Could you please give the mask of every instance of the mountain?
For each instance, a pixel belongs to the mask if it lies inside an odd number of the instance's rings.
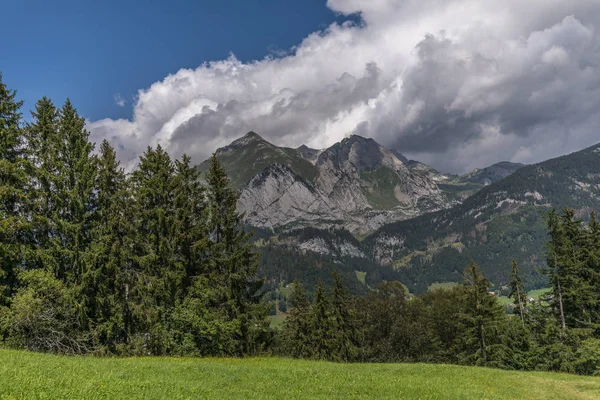
[[[470,173],[463,175],[458,178],[460,181],[480,184],[486,186],[505,178],[513,173],[517,170],[525,166],[524,164],[508,162],[500,162],[486,168],[481,169],[477,169]]]
[[[426,289],[432,282],[461,281],[463,268],[471,257],[477,261],[486,275],[497,285],[507,285],[511,259],[517,260],[528,287],[536,287],[546,283],[541,271],[544,267],[544,244],[547,239],[545,217],[550,209],[568,207],[576,209],[579,217],[587,218],[592,210],[600,210],[600,144],[575,153],[536,164],[522,167],[506,177],[486,186],[459,204],[451,208],[412,219],[386,225],[364,240],[362,251],[378,263],[392,268],[400,273],[402,282],[417,293]],[[485,178],[498,177],[495,167]],[[509,170],[516,165],[500,165],[500,169]],[[476,172],[470,179],[479,179]]]
[[[427,173],[413,173],[393,152],[373,140],[354,135],[324,150],[317,150],[302,146],[296,149],[277,147],[255,133],[251,132],[228,146],[217,150],[216,155],[231,178],[233,186],[240,190],[238,208],[245,213],[247,222],[253,226],[267,228],[308,226],[325,227],[342,227],[360,235],[369,234],[388,222],[401,220],[452,206],[456,201],[441,190]],[[199,166],[199,170],[208,170],[208,161]]]
[[[300,152],[296,149],[282,147],[278,147],[270,143],[254,132],[249,132],[244,136],[232,142],[230,145],[216,150],[217,157],[227,172],[233,187],[240,190],[253,177],[266,168],[277,163],[286,165],[302,177],[311,181],[316,177],[317,171],[314,165],[302,156]],[[209,165],[208,159],[197,167],[202,172],[207,172]]]
[[[497,163],[485,168],[477,169],[464,175],[446,174],[440,172],[427,165],[411,159],[408,163],[408,167],[415,172],[419,171],[430,175],[441,190],[454,197],[457,201],[461,201],[472,195],[484,187],[505,178],[524,166],[524,164],[514,163],[505,161]]]

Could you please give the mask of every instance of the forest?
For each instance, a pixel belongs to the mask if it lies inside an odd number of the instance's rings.
[[[127,174],[119,163],[115,151],[106,140],[98,146],[91,141],[83,119],[68,99],[60,108],[47,98],[39,99],[26,124],[15,91],[3,85],[0,74],[0,341],[7,347],[59,354],[209,356],[271,355],[342,362],[430,362],[497,367],[502,369],[560,371],[589,375],[600,373],[600,225],[594,216],[585,224],[569,209],[548,212],[546,219],[549,239],[544,253],[551,290],[542,302],[529,302],[517,264],[513,262],[510,283],[512,313],[507,313],[490,292],[490,283],[474,260],[464,267],[463,283],[449,290],[437,290],[410,297],[402,283],[391,280],[351,297],[342,275],[335,272],[327,282],[317,281],[309,293],[299,281],[293,282],[287,303],[288,317],[281,329],[270,329],[268,315],[273,305],[267,295],[269,283],[258,277],[259,255],[236,207],[237,194],[215,156],[203,177],[187,156],[174,160],[161,146],[148,147],[133,171]]]

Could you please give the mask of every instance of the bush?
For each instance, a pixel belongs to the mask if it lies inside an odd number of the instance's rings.
[[[66,288],[62,282],[54,278],[52,274],[42,269],[20,272],[19,279],[20,288],[15,295],[9,308],[5,308],[0,318],[0,322],[7,342],[12,346],[29,350],[65,354],[82,354],[92,351],[89,334],[82,334],[81,325],[83,314],[74,299],[73,291]]]
[[[575,370],[578,374],[587,375],[600,375],[600,339],[587,339],[582,342],[578,348],[576,354],[576,360],[574,363]]]

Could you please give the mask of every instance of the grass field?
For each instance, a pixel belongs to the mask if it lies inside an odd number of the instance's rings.
[[[439,365],[411,364],[339,364],[271,358],[237,359],[139,358],[121,359],[53,356],[0,349],[0,399],[202,399],[206,398],[233,399],[465,399],[600,399],[600,379],[561,374],[512,372],[482,368]]]
[[[269,317],[270,319],[270,327],[276,329],[280,327],[284,323],[286,318],[285,315],[281,314],[277,314],[279,315],[274,315]]]
[[[428,291],[432,291],[442,289],[447,290],[451,290],[451,289],[459,284],[455,282],[437,282],[439,283],[435,283],[431,284],[428,288]]]
[[[548,288],[541,288],[543,289],[532,290],[527,293],[527,298],[532,298],[538,301],[547,293],[552,289]],[[511,299],[507,296],[498,296],[498,300],[502,305],[506,306],[513,303],[513,300]]]

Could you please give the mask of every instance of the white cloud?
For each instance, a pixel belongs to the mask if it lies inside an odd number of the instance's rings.
[[[327,146],[352,133],[363,134],[445,170],[463,171],[505,159],[523,162],[533,162],[593,144],[598,139],[596,131],[600,101],[600,53],[599,38],[600,4],[594,0],[328,0],[327,5],[334,11],[345,14],[361,13],[363,24],[332,25],[324,31],[311,34],[291,51],[280,57],[271,56],[249,63],[242,63],[234,57],[201,65],[195,69],[182,69],[145,89],[139,91],[131,120],[102,120],[87,123],[95,139],[109,138],[125,163],[133,163],[146,146],[160,143],[176,156],[186,152],[199,162],[217,148],[250,130],[256,131],[277,144],[295,146],[305,143],[317,147]]]
[[[125,105],[125,100],[121,97],[122,96],[118,93],[114,95],[114,98],[115,104],[119,106],[120,107],[124,107]]]

